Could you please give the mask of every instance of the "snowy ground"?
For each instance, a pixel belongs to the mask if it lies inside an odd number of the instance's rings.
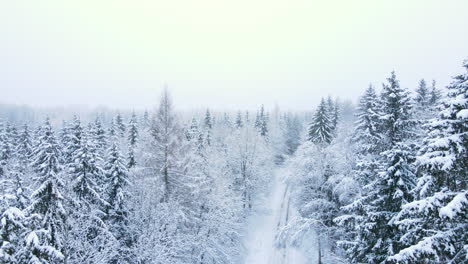
[[[287,223],[294,211],[290,203],[290,193],[287,185],[283,180],[282,168],[275,171],[274,182],[270,197],[266,199],[265,206],[267,210],[262,211],[258,211],[251,216],[249,223],[249,233],[246,238],[245,245],[248,250],[248,254],[246,260],[246,264],[305,264],[306,260],[298,249],[290,247],[282,248],[278,248],[274,246],[275,236],[278,230]]]

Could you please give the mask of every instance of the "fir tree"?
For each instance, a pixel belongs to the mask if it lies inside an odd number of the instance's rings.
[[[402,139],[408,136],[411,131],[410,127],[416,123],[411,118],[411,114],[412,108],[411,103],[411,99],[407,90],[400,87],[399,82],[396,78],[395,72],[393,71],[388,79],[387,77],[388,84],[383,84],[383,88],[381,96],[382,98],[381,115],[380,119],[383,121],[382,128],[385,138],[387,148],[389,149],[397,143],[402,141]]]
[[[134,151],[136,146],[139,135],[138,129],[137,118],[136,114],[133,111],[128,127],[128,133],[129,131],[128,140],[129,147],[128,160],[128,168],[133,168],[136,164],[135,155]]]
[[[381,126],[379,118],[380,117],[379,112],[378,98],[374,88],[370,85],[366,90],[364,95],[360,98],[359,102],[356,116],[357,118],[355,130],[354,139],[359,145],[360,152],[364,154],[372,153],[373,154],[378,154],[380,145],[381,135],[380,126]]]
[[[330,119],[328,115],[328,111],[327,106],[324,99],[322,98],[321,102],[317,109],[315,113],[312,121],[308,129],[308,140],[316,144],[329,144],[332,140],[332,132]]]
[[[430,99],[430,92],[428,88],[427,89],[426,81],[423,79],[421,79],[418,87],[416,90],[416,97],[415,99],[418,105],[418,107],[423,108],[424,108],[429,105]]]
[[[439,103],[441,99],[441,92],[436,86],[436,82],[437,81],[433,80],[430,92],[430,96],[429,101],[430,105],[435,106],[437,106]]]
[[[126,127],[124,123],[123,118],[120,113],[117,113],[116,117],[115,118],[115,127],[117,131],[117,133],[120,137],[124,137],[126,132]]]
[[[132,253],[131,250],[133,242],[133,238],[130,233],[129,226],[129,216],[130,212],[127,204],[129,199],[128,187],[130,183],[127,170],[123,162],[123,159],[117,146],[114,141],[108,151],[108,157],[105,165],[106,187],[106,199],[107,203],[106,210],[106,220],[111,231],[114,235],[118,242],[118,244],[109,263],[136,263],[135,257]]]
[[[60,157],[61,153],[48,117],[42,127],[38,145],[35,148],[33,152],[33,161],[32,166],[36,172],[35,180],[39,187],[33,193],[31,197],[31,204],[27,211],[42,216],[41,227],[48,232],[46,243],[60,251],[63,249],[64,224],[66,219],[66,212],[63,205],[64,201],[64,197],[61,193],[63,189],[64,183],[62,180],[62,171],[60,161]]]
[[[457,76],[448,88],[447,98],[443,102],[439,116],[428,125],[429,132],[417,157],[417,164],[420,168],[420,175],[417,186],[413,190],[416,200],[408,204],[404,205],[400,213],[392,219],[392,223],[400,228],[405,233],[404,240],[404,248],[395,252],[388,258],[388,262],[399,263],[461,263],[467,259],[466,242],[468,238],[466,228],[468,209],[468,194],[466,182],[467,177],[468,129],[468,60],[464,62],[465,73]]]
[[[29,165],[33,147],[32,139],[30,133],[29,128],[27,124],[24,124],[23,129],[19,137],[19,141],[17,147],[16,146],[16,151],[18,158],[25,166]]]
[[[213,126],[213,123],[210,111],[208,110],[210,109],[207,109],[205,114],[204,121],[204,128],[208,130],[211,130]]]
[[[243,124],[241,112],[239,111],[237,114],[235,123],[235,127],[238,129],[243,127]]]

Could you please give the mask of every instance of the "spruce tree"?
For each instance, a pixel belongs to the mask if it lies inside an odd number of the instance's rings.
[[[211,130],[213,125],[212,120],[211,114],[209,110],[210,109],[207,109],[205,114],[204,121],[204,128],[208,130]]]
[[[64,226],[66,219],[66,212],[64,208],[64,197],[62,194],[64,183],[62,179],[62,167],[60,163],[60,159],[61,153],[53,130],[48,117],[41,129],[41,134],[39,139],[39,143],[35,148],[33,152],[33,159],[32,166],[36,172],[35,181],[38,185],[31,197],[31,204],[27,210],[31,213],[40,215],[42,218],[41,223],[41,227],[48,232],[46,243],[62,252],[64,246],[63,242],[64,230]]]
[[[130,211],[128,207],[129,194],[128,187],[130,184],[127,169],[124,164],[122,156],[115,142],[113,142],[108,151],[107,160],[105,166],[106,187],[105,194],[105,198],[107,202],[105,219],[110,230],[118,242],[118,244],[114,251],[109,263],[136,263],[136,259],[131,250],[134,241],[129,229],[129,217]]]
[[[138,132],[137,116],[136,115],[133,111],[128,127],[128,143],[129,147],[128,160],[128,168],[133,168],[136,164],[135,155],[134,151],[137,143],[139,133]]]
[[[380,126],[379,103],[377,95],[375,90],[372,85],[370,85],[366,90],[364,95],[360,98],[357,110],[356,118],[357,118],[354,136],[353,137],[355,142],[357,142],[359,150],[362,154],[379,154],[380,140],[382,139],[381,134]]]
[[[316,144],[329,144],[332,140],[332,132],[331,123],[330,119],[328,115],[328,109],[324,99],[322,98],[321,102],[318,107],[315,113],[312,121],[309,126],[308,131],[308,140]]]
[[[240,111],[239,110],[236,117],[235,126],[238,129],[243,127],[242,115]]]
[[[126,133],[126,127],[124,123],[123,118],[120,113],[117,113],[116,117],[115,118],[115,127],[117,131],[116,133],[121,137],[124,137]]]
[[[427,89],[426,81],[423,79],[421,79],[419,83],[418,87],[416,90],[416,97],[415,99],[419,108],[424,108],[429,105],[430,99],[430,92],[428,88]]]
[[[409,141],[414,123],[412,119],[412,108],[408,91],[401,88],[394,72],[392,72],[387,84],[383,85],[381,114],[379,118],[382,122],[382,131],[380,136],[383,149],[378,158],[377,169],[377,174],[365,188],[366,193],[359,199],[362,203],[361,210],[364,210],[363,219],[357,226],[357,245],[354,249],[353,259],[359,262],[380,263],[384,261],[388,255],[392,255],[402,247],[401,242],[402,234],[395,225],[389,224],[390,220],[399,212],[401,207],[412,200],[411,190],[415,184],[414,153],[414,145]]]
[[[429,101],[430,105],[435,106],[437,106],[439,103],[441,99],[441,92],[436,86],[436,82],[437,81],[433,80],[430,92],[430,96]]]
[[[468,59],[464,63],[465,73],[455,77],[448,89],[447,97],[443,102],[438,117],[428,125],[429,132],[424,140],[417,158],[417,164],[420,168],[418,182],[413,192],[416,197],[415,201],[404,205],[400,213],[391,220],[396,225],[405,233],[404,240],[404,247],[388,258],[389,263],[462,263],[467,259],[466,242],[468,238],[466,230],[467,226],[468,204],[467,178],[468,152]]]
[[[412,109],[411,102],[411,98],[407,89],[401,88],[399,82],[396,78],[395,72],[393,71],[388,79],[387,77],[388,84],[383,84],[383,88],[381,96],[382,100],[381,113],[380,119],[383,120],[382,129],[385,141],[385,147],[389,149],[406,137],[408,136],[411,131],[410,127],[416,123],[411,119]]]
[[[22,162],[25,166],[29,165],[32,152],[33,148],[33,144],[28,124],[24,124],[23,129],[19,137],[19,141],[17,146],[16,147],[16,153],[20,162]]]

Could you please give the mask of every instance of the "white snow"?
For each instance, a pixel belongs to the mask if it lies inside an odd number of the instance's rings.
[[[279,229],[288,223],[292,216],[295,212],[291,206],[290,199],[290,194],[288,187],[283,178],[282,168],[276,170],[273,187],[269,197],[265,203],[265,211],[257,211],[250,217],[249,222],[248,234],[244,243],[248,251],[245,263],[250,264],[305,264],[306,260],[299,249],[287,246],[284,248],[279,248],[275,246],[275,237]]]

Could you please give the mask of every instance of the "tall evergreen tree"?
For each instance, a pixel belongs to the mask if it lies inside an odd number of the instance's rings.
[[[33,144],[31,136],[28,125],[24,123],[23,129],[19,137],[19,141],[17,146],[16,147],[16,151],[18,158],[25,166],[29,165],[32,152],[33,148]]]
[[[436,82],[437,81],[433,80],[430,92],[430,97],[429,101],[430,105],[434,106],[438,105],[441,99],[441,92],[436,86]]]
[[[426,81],[423,79],[421,79],[419,83],[418,87],[416,90],[416,97],[415,99],[418,105],[418,107],[423,108],[429,105],[430,99],[430,92],[428,88],[427,89]]]
[[[467,229],[468,201],[467,180],[468,150],[468,59],[464,63],[465,73],[457,76],[448,88],[447,98],[443,101],[442,108],[437,118],[428,125],[429,132],[423,143],[417,159],[417,164],[420,169],[420,175],[417,186],[413,190],[416,200],[403,206],[401,212],[391,220],[396,225],[405,233],[404,240],[404,247],[388,258],[389,262],[400,263],[463,263],[467,258],[466,241],[468,241]]]
[[[237,114],[235,123],[235,127],[238,129],[243,127],[242,115],[240,111]]]
[[[137,117],[135,113],[133,111],[128,127],[128,142],[129,146],[128,161],[128,168],[133,168],[136,164],[135,155],[134,151],[136,146],[139,134],[138,130]]]
[[[372,85],[370,85],[366,90],[364,95],[360,98],[357,110],[356,118],[357,118],[354,136],[354,140],[358,142],[359,148],[361,153],[366,154],[370,153],[373,154],[378,154],[379,150],[381,137],[379,108],[379,104],[377,95],[375,90]]]
[[[132,236],[129,229],[129,217],[130,211],[128,207],[129,194],[128,187],[130,184],[127,169],[124,164],[122,156],[115,142],[113,142],[109,148],[107,160],[105,166],[106,188],[105,197],[107,202],[106,211],[106,220],[111,231],[114,235],[118,242],[118,244],[109,263],[136,263],[136,259],[131,250],[134,238]]]
[[[35,180],[38,185],[37,189],[33,193],[31,197],[31,204],[27,211],[42,216],[41,227],[48,232],[45,243],[58,250],[62,251],[64,247],[63,241],[64,231],[64,224],[66,220],[66,212],[64,208],[64,196],[61,194],[63,189],[64,183],[62,179],[62,168],[60,162],[60,157],[61,153],[52,127],[48,118],[42,127],[38,145],[34,148],[32,167],[36,170]]]
[[[411,100],[408,90],[400,87],[399,81],[396,78],[395,72],[393,71],[388,79],[387,77],[388,84],[383,84],[382,97],[381,119],[383,120],[383,127],[382,127],[385,138],[387,148],[389,149],[399,142],[406,138],[411,131],[409,128],[416,123],[411,118],[412,111]]]
[[[332,131],[330,119],[328,115],[328,109],[325,100],[322,98],[321,102],[318,107],[315,113],[312,121],[309,126],[308,131],[308,140],[316,144],[329,144],[332,140]]]
[[[120,137],[124,137],[126,133],[126,127],[124,123],[122,115],[119,113],[118,112],[115,118],[115,127],[117,131],[117,133]]]

